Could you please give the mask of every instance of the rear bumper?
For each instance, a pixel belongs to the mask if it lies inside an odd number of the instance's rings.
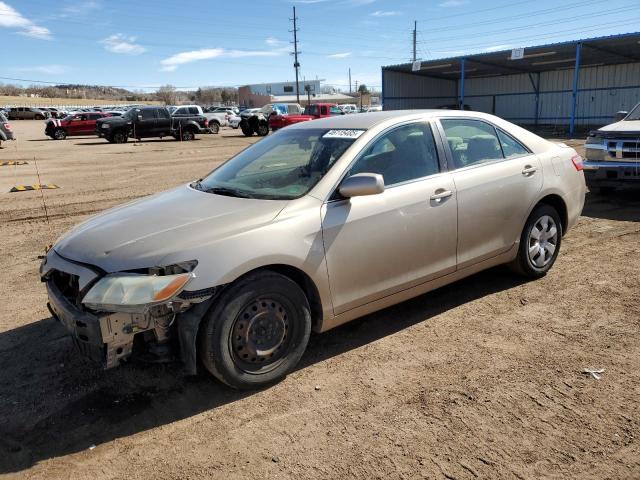
[[[593,187],[610,187],[620,186],[625,184],[640,183],[640,162],[622,162],[600,161],[590,161],[586,160],[584,164],[585,179],[588,186]]]

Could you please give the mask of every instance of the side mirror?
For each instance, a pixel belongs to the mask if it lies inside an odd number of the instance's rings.
[[[143,120],[143,116],[142,115],[138,115],[137,117],[139,121],[142,121]]]
[[[628,114],[628,112],[626,111],[617,111],[615,115],[615,121],[618,122],[624,119]]]
[[[360,196],[376,195],[385,191],[383,175],[371,173],[361,173],[350,176],[344,180],[339,187],[339,191],[342,196],[349,198]]]

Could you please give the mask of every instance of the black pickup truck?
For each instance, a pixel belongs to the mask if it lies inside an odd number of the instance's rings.
[[[96,123],[96,133],[99,137],[107,139],[111,143],[125,143],[130,138],[140,139],[144,138],[172,136],[176,139],[186,141],[193,140],[196,134],[207,130],[208,124],[207,118],[203,116],[190,116],[172,117],[168,109],[164,107],[153,106],[132,108],[123,115],[118,117],[110,117],[99,119]]]

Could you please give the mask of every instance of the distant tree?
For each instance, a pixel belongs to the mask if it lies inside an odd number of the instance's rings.
[[[368,88],[365,84],[361,84],[358,88],[358,92],[362,94],[367,94],[369,93],[369,89]]]
[[[171,85],[166,85],[159,88],[156,93],[157,98],[161,101],[166,105],[172,105],[176,103],[177,96],[175,87]]]

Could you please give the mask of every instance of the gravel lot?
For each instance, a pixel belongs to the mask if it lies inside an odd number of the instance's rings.
[[[42,122],[12,122],[19,140],[2,145],[0,161],[23,160],[28,165],[0,167],[0,457],[0,476],[52,479],[329,478],[640,478],[640,192],[629,190],[608,198],[589,194],[583,217],[565,239],[556,265],[545,279],[526,284],[503,268],[494,269],[313,338],[299,369],[273,388],[258,392],[240,393],[222,387],[205,374],[185,380],[178,365],[130,365],[103,373],[75,354],[65,331],[47,313],[45,292],[37,276],[38,256],[66,229],[101,210],[199,177],[258,138],[247,139],[231,129],[184,144],[172,139],[113,145],[95,137],[53,142],[44,136]],[[7,193],[13,185],[38,183],[38,170],[42,183],[57,183],[62,189],[39,192]],[[606,369],[600,381],[581,373],[586,366]],[[49,223],[45,216],[42,193],[46,201]]]

